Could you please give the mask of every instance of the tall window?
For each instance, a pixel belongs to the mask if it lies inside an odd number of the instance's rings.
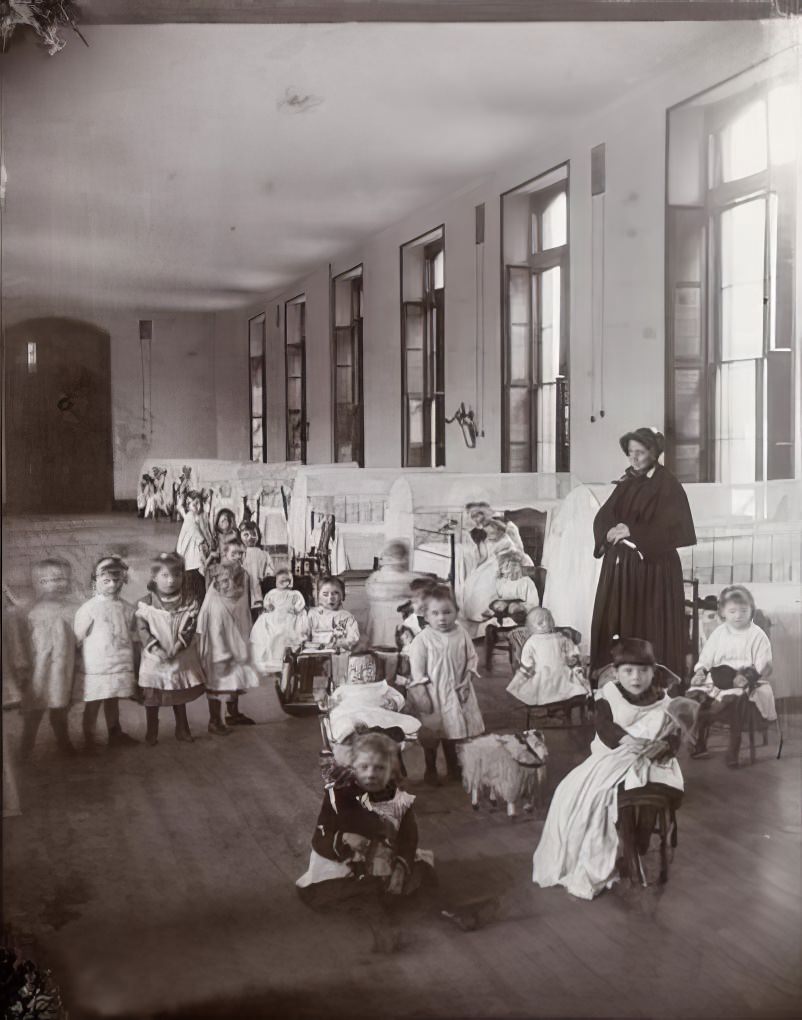
[[[266,352],[265,313],[249,320],[249,406],[251,447],[250,460],[257,462],[267,462],[266,397]]]
[[[402,341],[402,462],[404,467],[432,467],[445,465],[444,341],[445,249],[444,226],[401,247]]]
[[[566,164],[502,196],[502,262],[504,277],[503,326],[503,393],[502,468],[509,472],[547,472],[570,470],[568,310],[568,168]]]
[[[306,463],[308,425],[306,411],[305,309],[305,295],[301,295],[285,303],[285,360],[286,382],[286,460]]]
[[[667,223],[667,411],[669,438],[668,461],[682,481],[748,482],[794,476],[795,402],[793,314],[796,152],[799,111],[795,82],[769,77],[756,81],[756,70],[723,88],[717,88],[668,113],[669,153]]]
[[[334,462],[355,462],[364,467],[364,419],[362,362],[363,320],[362,302],[363,296],[362,265],[335,277],[332,282],[334,365]]]

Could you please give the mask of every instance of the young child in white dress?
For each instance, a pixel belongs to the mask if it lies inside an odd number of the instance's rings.
[[[671,699],[655,680],[656,664],[651,643],[635,638],[618,641],[611,651],[617,677],[599,689],[595,713],[596,735],[590,746],[590,756],[563,779],[554,793],[541,838],[533,858],[533,882],[543,887],[562,885],[574,896],[590,900],[617,880],[616,861],[619,843],[615,825],[619,820],[618,791],[636,789],[665,795],[675,809],[682,801],[683,779],[676,756],[682,732],[692,731],[697,707],[686,698]],[[656,809],[640,807],[634,828],[637,853],[646,853],[654,826]]]
[[[266,594],[263,601],[264,611],[253,625],[250,636],[252,662],[259,673],[264,676],[281,673],[285,651],[289,647],[296,651],[303,645],[307,632],[307,617],[306,604],[302,594],[293,588],[293,576],[289,569],[281,569],[276,572],[276,588]]]
[[[345,584],[339,577],[326,577],[321,580],[318,590],[318,604],[309,610],[307,624],[307,645],[311,648],[327,649],[331,648],[338,652],[351,651],[359,642],[359,628],[356,620],[351,613],[342,608],[345,598]]]
[[[136,619],[142,651],[138,683],[143,692],[147,719],[146,742],[152,746],[157,743],[159,727],[159,709],[166,706],[172,707],[175,720],[175,738],[182,742],[193,742],[187,718],[186,705],[203,694],[205,678],[201,664],[196,639],[197,620],[200,607],[186,584],[183,559],[176,553],[162,553],[152,561],[149,593],[138,601]]]
[[[251,628],[250,604],[248,593],[247,576],[240,565],[231,561],[218,564],[211,571],[212,582],[200,611],[197,626],[205,675],[210,717],[208,731],[214,735],[229,735],[229,726],[252,725],[254,721],[239,711],[239,696],[249,690],[259,686],[259,678],[250,663],[248,642]],[[222,716],[223,702],[227,707],[225,723]]]
[[[701,703],[699,734],[694,751],[694,757],[706,756],[706,742],[710,723],[715,717],[729,721],[730,733],[727,763],[730,767],[737,767],[742,733],[747,713],[753,706],[765,723],[777,719],[774,695],[768,679],[772,669],[772,651],[768,635],[754,622],[755,608],[754,599],[748,589],[740,585],[731,585],[722,590],[718,601],[721,623],[709,636],[701,650],[688,693],[689,697]]]
[[[203,499],[200,493],[193,490],[187,494],[187,511],[179,502],[178,509],[184,518],[177,542],[176,552],[184,559],[187,584],[192,594],[199,602],[203,601],[206,591],[205,575],[207,562],[214,546],[214,541],[207,514],[203,508]]]
[[[68,561],[54,558],[39,561],[32,567],[32,579],[36,600],[26,616],[23,632],[26,638],[28,667],[21,693],[21,710],[24,717],[21,750],[23,759],[29,757],[33,750],[40,725],[46,711],[60,751],[67,754],[75,753],[68,734],[68,713],[73,691],[76,650],[73,622],[78,602],[72,592],[72,571]]]
[[[526,557],[522,551],[513,548],[496,554],[498,569],[496,583],[496,597],[490,604],[484,615],[488,618],[495,617],[500,622],[507,617],[514,617],[518,614],[527,613],[538,607],[540,599],[532,577],[524,576],[523,569]]]
[[[96,726],[101,704],[104,711],[110,746],[126,746],[136,744],[136,740],[122,730],[119,715],[119,699],[133,697],[136,693],[136,655],[138,645],[133,606],[120,597],[128,578],[128,566],[118,555],[100,558],[93,571],[92,580],[94,595],[77,610],[74,621],[74,631],[79,651],[73,698],[84,702],[83,731],[87,752],[96,750]]]
[[[245,549],[243,566],[249,576],[252,620],[254,624],[263,611],[263,601],[264,597],[262,586],[268,576],[275,574],[274,566],[268,553],[263,549],[259,547],[259,530],[257,524],[252,519],[244,522],[240,525],[240,536]]]
[[[534,608],[527,613],[526,626],[529,635],[521,651],[520,664],[506,690],[527,706],[543,706],[579,696],[590,696],[591,690],[582,670],[580,651],[565,634],[556,631],[552,614],[545,608]]]
[[[421,742],[424,749],[425,763],[424,781],[431,785],[439,785],[437,770],[437,747],[442,743],[449,778],[457,782],[462,778],[456,749],[459,741],[481,735],[485,729],[472,681],[478,677],[478,662],[473,642],[467,632],[457,621],[457,607],[450,589],[444,586],[437,586],[427,595],[425,607],[426,626],[408,647],[411,676],[407,686],[407,710],[422,721]]]

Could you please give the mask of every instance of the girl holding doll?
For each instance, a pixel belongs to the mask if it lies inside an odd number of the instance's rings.
[[[136,692],[135,651],[138,645],[133,606],[120,597],[128,578],[128,566],[119,555],[103,556],[94,567],[91,581],[94,595],[77,610],[74,621],[74,632],[79,652],[73,699],[84,702],[83,729],[87,751],[96,750],[96,726],[101,704],[104,711],[110,746],[129,746],[138,742],[122,730],[119,715],[119,699],[133,697]]]
[[[478,677],[476,652],[470,636],[457,621],[457,607],[450,589],[444,586],[437,586],[427,595],[424,614],[427,625],[410,644],[408,650],[411,677],[407,686],[408,711],[420,718],[427,732],[421,739],[425,757],[425,782],[438,786],[437,763],[437,746],[442,742],[449,779],[461,779],[457,751],[457,742],[483,734],[484,726],[472,680]]]
[[[247,576],[239,563],[227,561],[215,566],[211,572],[211,584],[199,614],[197,623],[205,674],[210,716],[208,731],[215,735],[229,735],[229,726],[252,725],[254,721],[239,711],[239,697],[248,690],[259,686],[259,678],[250,664],[248,640],[251,628],[250,604],[248,594]],[[222,703],[227,705],[226,722],[222,716]]]
[[[650,642],[630,637],[619,641],[611,650],[616,677],[600,688],[595,710],[596,735],[590,746],[590,756],[563,779],[554,793],[541,838],[533,859],[533,882],[543,887],[560,885],[577,898],[591,899],[617,881],[616,862],[619,844],[616,827],[619,820],[618,793],[635,789],[664,795],[675,809],[682,801],[683,779],[676,756],[682,733],[691,733],[695,727],[697,706],[687,698],[670,698],[655,677],[658,668]],[[640,806],[634,828],[635,849],[640,856],[647,851],[655,823],[656,808]]]
[[[192,742],[185,705],[203,694],[205,680],[197,648],[196,633],[199,605],[187,585],[183,559],[176,553],[162,553],[152,561],[149,593],[139,600],[136,611],[136,621],[142,652],[138,684],[143,690],[147,719],[147,743],[152,746],[158,742],[159,709],[166,706],[172,707],[175,720],[175,738],[182,742]]]
[[[245,549],[243,565],[249,577],[250,585],[252,620],[254,624],[262,612],[264,595],[262,589],[263,583],[274,571],[274,566],[268,553],[259,546],[260,537],[259,528],[254,520],[243,521],[240,527],[240,536]]]

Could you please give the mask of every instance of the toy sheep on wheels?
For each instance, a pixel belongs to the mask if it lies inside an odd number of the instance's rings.
[[[516,817],[519,804],[531,812],[535,798],[540,802],[540,791],[545,775],[545,763],[548,753],[541,731],[528,730],[519,733],[486,735],[475,738],[459,745],[463,784],[470,796],[474,810],[478,810],[482,791],[486,792],[492,805],[499,800],[506,802],[508,818]]]

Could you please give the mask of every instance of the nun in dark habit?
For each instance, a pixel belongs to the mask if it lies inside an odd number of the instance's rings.
[[[595,557],[603,560],[595,601],[591,634],[591,673],[608,665],[614,635],[624,638],[639,638],[651,642],[657,660],[682,678],[685,670],[686,625],[685,621],[683,575],[677,548],[696,545],[696,535],[687,497],[681,484],[658,460],[664,448],[664,435],[651,428],[639,428],[621,437],[619,444],[631,463],[594,519]]]

